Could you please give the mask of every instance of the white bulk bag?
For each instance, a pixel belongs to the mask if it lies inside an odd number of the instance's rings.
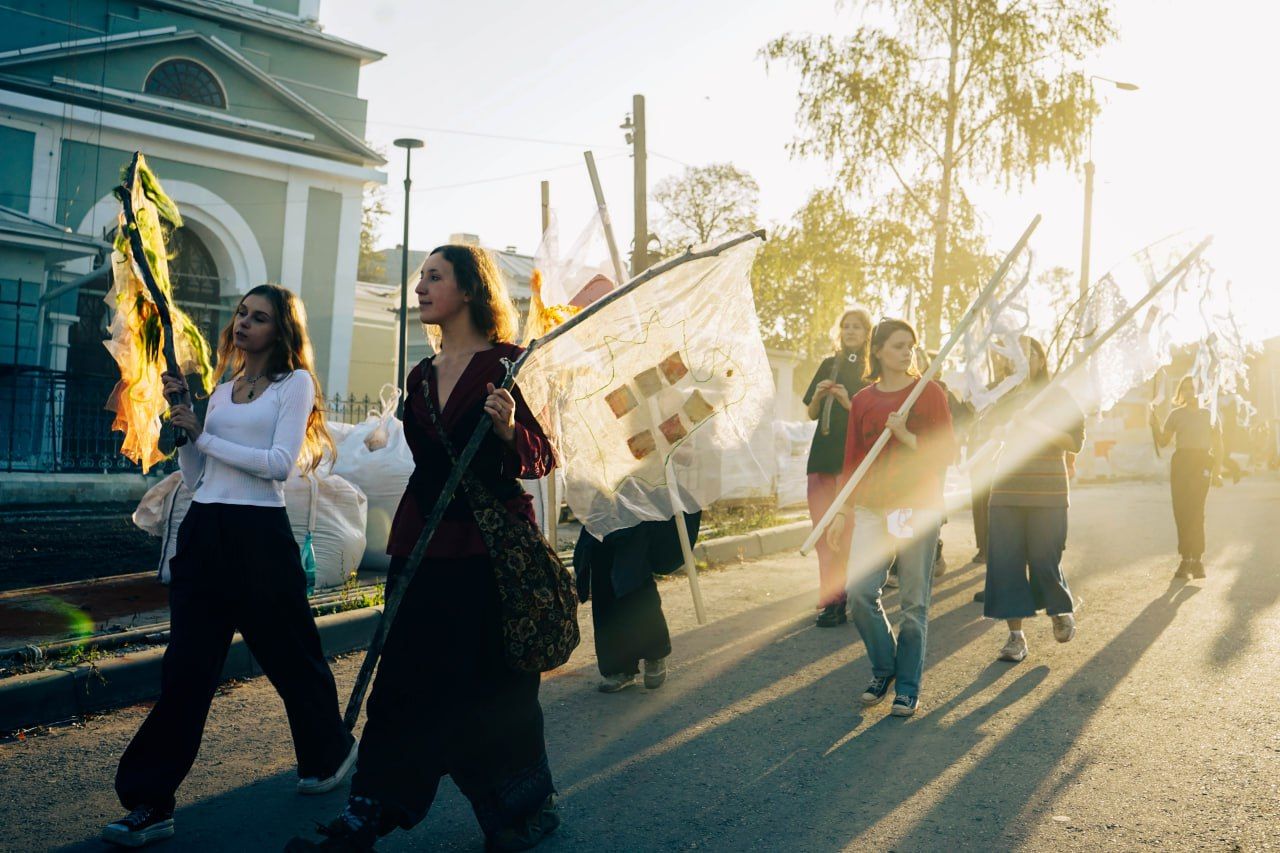
[[[316,562],[316,589],[341,585],[349,573],[357,568],[365,547],[366,501],[360,490],[342,478],[334,475],[323,476],[317,472],[306,478],[294,475],[285,484],[286,508],[295,540],[301,548],[310,529]],[[193,495],[183,482],[180,472],[174,472],[154,486],[144,495],[133,515],[133,522],[141,529],[162,539],[157,576],[162,583],[169,583],[169,561],[176,552],[178,530],[188,511]]]
[[[358,570],[365,548],[365,531],[367,520],[367,501],[360,489],[338,475],[321,475],[318,470],[305,477],[294,474],[285,484],[286,505],[294,537],[302,548],[308,532],[312,533],[312,545],[315,558],[315,589],[340,586],[351,573]]]
[[[414,467],[412,455],[404,436],[403,425],[394,415],[398,398],[397,389],[384,387],[383,404],[380,411],[372,411],[366,421],[351,429],[338,445],[338,456],[333,472],[358,487],[367,497],[366,545],[361,566],[366,569],[387,571],[390,561],[386,551],[391,524]]]

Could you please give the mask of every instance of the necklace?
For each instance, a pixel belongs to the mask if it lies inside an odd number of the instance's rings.
[[[250,389],[246,399],[254,399],[256,388],[256,382],[266,374],[259,374],[251,377],[246,375],[241,377],[242,380],[248,383]]]

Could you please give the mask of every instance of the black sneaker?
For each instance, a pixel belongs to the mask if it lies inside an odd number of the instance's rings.
[[[846,623],[848,619],[845,603],[829,605],[824,608],[817,618],[815,623],[817,627],[825,628],[838,626]]]
[[[1206,573],[1202,561],[1198,558],[1189,560],[1188,573],[1188,577],[1195,579],[1206,579]]]
[[[531,849],[539,844],[559,827],[561,821],[557,809],[554,794],[551,794],[535,813],[517,825],[503,829],[487,837],[485,847],[486,853],[512,853]]]
[[[985,602],[985,590],[980,590],[973,595],[972,601],[981,603]]]
[[[884,699],[890,686],[894,680],[894,676],[889,676],[885,677],[873,677],[864,690],[861,696],[861,703],[865,706],[869,707],[877,704]]]
[[[132,810],[126,817],[106,825],[101,836],[105,842],[127,847],[141,847],[156,841],[173,837],[175,833],[172,809],[160,809],[148,806],[142,806]]]
[[[891,712],[892,716],[908,717],[913,716],[918,707],[918,697],[910,696],[898,695],[892,703]]]
[[[374,850],[377,839],[377,825],[380,818],[381,807],[377,802],[363,797],[351,797],[343,813],[328,824],[318,826],[316,832],[325,837],[319,841],[295,837],[286,844],[284,853],[310,853],[314,851],[325,851],[329,853],[367,853]]]
[[[971,564],[986,564],[987,560],[987,555],[985,551],[980,550],[974,554],[970,561]]]
[[[1174,574],[1174,579],[1186,578],[1190,578],[1190,560],[1186,558],[1182,558]]]

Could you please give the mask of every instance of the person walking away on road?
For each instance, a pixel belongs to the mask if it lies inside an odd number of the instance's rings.
[[[865,707],[880,703],[896,681],[892,715],[909,717],[917,710],[926,651],[927,627],[935,553],[943,512],[943,491],[946,468],[955,454],[955,442],[946,395],[935,382],[926,384],[908,415],[896,413],[920,380],[913,365],[914,329],[905,320],[884,319],[875,327],[871,340],[867,378],[874,383],[853,396],[842,477],[846,482],[887,426],[892,436],[828,529],[829,541],[839,542],[850,525],[854,528],[848,556],[848,591],[852,618],[868,652],[873,676],[860,698]],[[896,637],[890,628],[881,599],[889,568],[896,557],[903,619]]]
[[[1181,560],[1174,574],[1174,578],[1202,578],[1206,577],[1202,559],[1205,548],[1204,511],[1210,484],[1217,472],[1217,462],[1221,457],[1222,436],[1219,426],[1213,423],[1209,412],[1200,406],[1196,394],[1193,376],[1186,376],[1178,384],[1174,399],[1174,407],[1161,427],[1153,408],[1150,415],[1157,445],[1163,447],[1176,440],[1176,448],[1170,463],[1172,503]]]
[[[189,441],[177,451],[184,484],[194,492],[192,504],[178,532],[176,552],[170,562],[170,639],[162,664],[160,697],[121,758],[114,786],[129,815],[104,827],[103,839],[114,844],[135,847],[174,835],[175,793],[196,758],[208,713],[235,630],[239,630],[251,652],[284,701],[297,757],[300,793],[321,794],[337,786],[355,761],[355,743],[339,716],[336,689],[307,600],[305,572],[285,509],[284,482],[296,466],[308,474],[319,465],[322,449],[334,450],[323,420],[323,395],[313,373],[313,356],[301,300],[283,287],[263,284],[248,291],[221,335],[217,363],[218,376],[230,369],[231,378],[213,390],[203,424],[195,412],[185,378],[164,374],[165,396],[182,395],[184,401],[171,409],[172,424],[186,431]]]
[[[369,698],[356,769],[345,811],[321,830],[321,842],[294,838],[287,851],[369,851],[381,835],[415,826],[426,817],[443,776],[449,775],[471,804],[490,850],[526,850],[559,826],[538,698],[540,674],[514,670],[505,660],[502,613],[493,560],[463,489],[459,489],[447,509],[403,598],[389,632]],[[458,455],[483,417],[493,424],[468,470],[510,513],[509,523],[537,526],[530,497],[516,481],[547,476],[555,465],[550,443],[516,387],[503,391],[504,359],[517,359],[515,310],[492,256],[482,248],[447,244],[432,251],[424,263],[416,290],[422,322],[439,330],[435,355],[416,366],[407,378],[403,428],[416,465],[395,516],[388,543],[390,588],[401,574]]]
[[[835,332],[837,343],[836,352],[821,363],[803,398],[809,419],[819,421],[812,442],[807,464],[807,498],[812,523],[816,524],[827,512],[838,491],[837,481],[843,466],[850,402],[853,396],[867,384],[864,377],[872,322],[868,312],[861,308],[851,308],[842,313]],[[825,537],[816,545],[820,577],[817,627],[834,627],[847,622],[845,581],[848,542],[852,531],[846,528],[840,541],[831,544]]]
[[[608,534],[600,541],[583,528],[574,550],[574,568],[580,601],[593,600],[592,616],[597,664],[603,679],[598,688],[603,693],[617,693],[635,684],[643,661],[643,684],[651,690],[661,687],[667,676],[667,659],[671,652],[671,640],[654,574],[674,573],[685,565],[674,518],[663,521],[650,521]],[[691,544],[696,543],[701,517],[701,512],[684,513]]]
[[[1024,620],[1043,610],[1051,617],[1054,637],[1061,644],[1076,636],[1075,603],[1060,563],[1067,539],[1069,496],[1066,454],[1079,452],[1084,442],[1083,413],[1066,390],[1053,390],[1030,411],[1026,408],[1049,380],[1045,350],[1038,340],[1025,335],[1019,340],[1028,364],[1028,378],[996,404],[987,417],[991,437],[1004,443],[995,460],[989,503],[988,553],[984,603],[985,617],[1005,620],[1010,633],[998,656],[1003,661],[1019,662],[1029,654],[1023,627]]]

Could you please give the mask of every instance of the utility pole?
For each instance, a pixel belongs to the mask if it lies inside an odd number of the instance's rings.
[[[650,261],[648,249],[649,239],[647,212],[647,151],[644,95],[636,94],[633,98],[632,112],[620,127],[626,131],[626,141],[633,147],[634,187],[634,230],[631,275],[636,276],[649,267]]]
[[[1083,317],[1090,284],[1090,274],[1092,218],[1095,169],[1092,153],[1093,131],[1093,121],[1091,117],[1088,128],[1088,157],[1084,165],[1084,204],[1078,310],[1078,317]],[[1140,88],[1134,83],[1115,80],[1097,75],[1090,75],[1088,81],[1092,91],[1092,80],[1099,80],[1112,84],[1116,89],[1128,92],[1136,91]]]
[[[1084,165],[1084,200],[1081,256],[1079,286],[1079,296],[1080,316],[1082,316],[1090,284],[1091,241],[1093,197],[1095,168],[1094,162],[1090,159]]]

